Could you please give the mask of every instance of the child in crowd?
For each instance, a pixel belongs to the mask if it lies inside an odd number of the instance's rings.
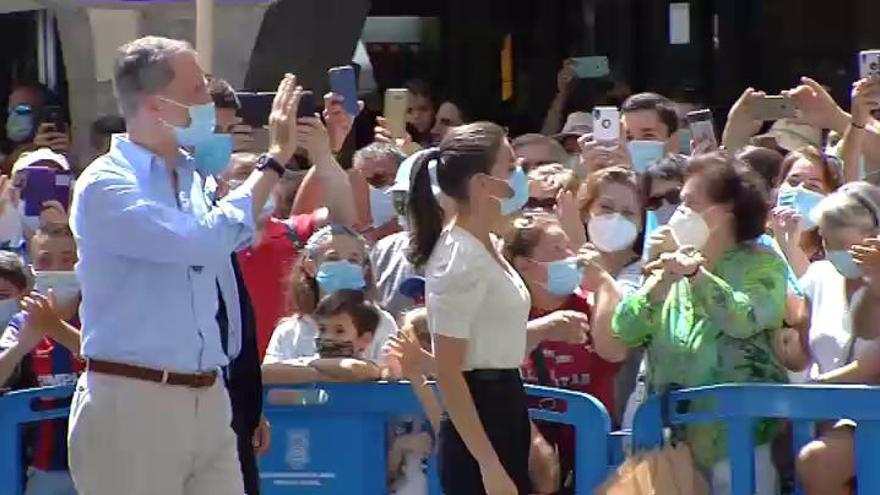
[[[301,256],[294,265],[290,278],[289,305],[298,309],[292,316],[282,321],[274,331],[263,361],[264,365],[278,363],[290,359],[314,356],[316,352],[315,339],[318,335],[318,326],[314,317],[315,309],[319,300],[340,290],[350,290],[362,292],[365,300],[375,304],[376,293],[365,240],[350,228],[338,225],[322,227],[308,241]],[[397,325],[392,316],[374,305],[379,315],[379,320],[369,347],[363,357],[379,362],[382,354],[381,350],[386,339],[397,331]]]
[[[396,437],[392,440],[388,460],[388,472],[392,495],[411,495],[427,493],[427,483],[424,473],[425,460],[433,450],[435,434],[439,429],[444,410],[428,380],[434,374],[435,366],[433,360],[431,338],[428,326],[426,308],[415,308],[404,315],[402,329],[390,338],[386,350],[391,368],[398,367],[403,377],[409,381],[415,395],[424,409],[428,424],[416,432],[414,427],[397,428]],[[555,493],[560,486],[560,468],[558,452],[543,438],[533,423],[531,429],[531,447],[529,459],[529,473],[534,493]]]
[[[318,328],[317,336],[314,340],[315,351],[313,355],[290,358],[263,365],[263,375],[264,383],[354,382],[376,380],[380,378],[380,368],[366,356],[370,348],[381,319],[379,309],[367,299],[362,291],[354,290],[341,290],[332,293],[322,299],[313,312]]]
[[[14,315],[0,338],[0,382],[13,389],[22,389],[44,386],[73,385],[84,368],[78,355],[81,344],[77,311],[79,300],[79,286],[73,269],[76,262],[76,245],[70,229],[65,224],[49,224],[37,230],[28,246],[35,271],[35,291],[21,299],[24,311]],[[27,454],[29,466],[26,495],[75,495],[76,491],[68,472],[66,441],[67,419],[57,419],[37,423],[28,431]],[[0,253],[0,278],[14,289],[10,297],[17,300],[27,293],[29,275],[22,262],[10,259],[11,253]],[[45,407],[54,407],[54,401],[46,400]]]

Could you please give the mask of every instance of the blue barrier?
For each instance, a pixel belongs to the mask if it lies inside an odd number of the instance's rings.
[[[880,493],[880,417],[880,388],[854,385],[848,386],[812,385],[806,386],[767,384],[726,384],[674,391],[667,396],[667,408],[670,425],[709,422],[722,422],[727,426],[731,477],[731,495],[748,495],[754,493],[754,422],[763,418],[790,419],[793,424],[793,445],[795,454],[812,438],[812,427],[816,421],[843,418],[851,419],[859,423],[855,431],[857,486],[859,494],[875,495]],[[663,444],[662,396],[655,396],[648,399],[636,413],[633,431],[633,449],[650,449]],[[681,406],[695,399],[714,401],[714,408],[697,412],[680,411]],[[801,493],[799,486],[796,493]]]
[[[385,426],[391,418],[402,416],[423,416],[422,410],[407,383],[368,383],[364,384],[325,384],[304,386],[274,387],[266,391],[263,411],[273,427],[272,450],[261,459],[261,491],[267,495],[291,493],[312,494],[387,493]],[[528,385],[527,390],[530,396],[538,399],[541,407],[529,411],[533,419],[575,425],[577,494],[590,494],[606,477],[608,472],[610,419],[599,401],[585,394]],[[441,493],[435,469],[431,461],[428,474],[429,494]]]
[[[0,464],[3,474],[0,478],[0,494],[13,494],[22,493],[24,469],[22,465],[22,437],[20,428],[22,424],[49,419],[67,418],[69,413],[69,405],[66,400],[73,396],[74,386],[57,386],[10,392],[0,397]],[[39,399],[66,399],[60,406],[49,409],[42,407],[35,407],[40,403]]]

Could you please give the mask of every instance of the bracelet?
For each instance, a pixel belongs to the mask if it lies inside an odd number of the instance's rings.
[[[853,122],[851,122],[850,125],[854,128],[862,130],[866,130],[866,126],[864,125],[860,125]]]

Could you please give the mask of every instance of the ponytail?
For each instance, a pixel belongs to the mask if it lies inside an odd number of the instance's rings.
[[[441,152],[436,149],[424,153],[414,164],[415,170],[407,203],[407,211],[410,227],[410,246],[408,254],[409,261],[417,268],[422,268],[427,262],[439,238],[442,231],[444,219],[443,211],[435,197],[430,168],[432,161],[441,159]]]

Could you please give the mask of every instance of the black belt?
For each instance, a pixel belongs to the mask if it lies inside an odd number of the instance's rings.
[[[480,381],[498,381],[519,380],[521,377],[519,369],[514,368],[512,369],[479,369],[466,371],[462,372],[466,379]]]

